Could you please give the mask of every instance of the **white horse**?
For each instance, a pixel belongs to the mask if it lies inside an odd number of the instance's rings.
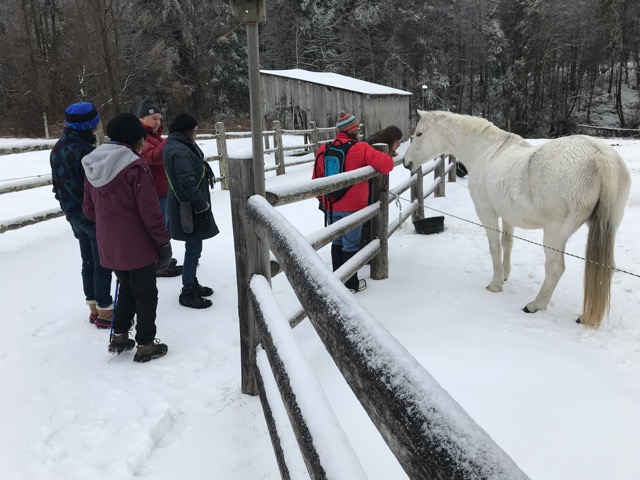
[[[589,226],[586,253],[583,312],[577,321],[591,327],[598,327],[609,306],[611,282],[614,264],[614,243],[616,231],[621,221],[630,186],[630,174],[622,159],[613,148],[594,138],[578,135],[551,140],[535,148],[520,136],[503,131],[485,119],[445,112],[419,112],[420,118],[412,142],[404,157],[404,166],[412,170],[427,161],[443,153],[451,154],[464,163],[469,172],[469,189],[478,217],[486,229],[493,266],[493,280],[486,288],[493,292],[500,292],[510,273],[513,228],[544,229],[543,242],[546,247],[545,279],[536,298],[523,308],[526,313],[546,309],[555,288],[565,269],[563,252],[568,238],[586,221]],[[502,236],[498,225],[502,218]]]

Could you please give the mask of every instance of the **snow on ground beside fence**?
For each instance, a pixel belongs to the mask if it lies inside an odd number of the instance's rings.
[[[78,246],[64,217],[0,234],[0,299],[3,320],[0,324],[0,373],[4,393],[0,398],[0,479],[5,480],[128,480],[135,477],[241,480],[280,479],[258,399],[241,394],[234,255],[229,196],[216,185],[211,205],[222,234],[205,242],[197,277],[215,289],[213,308],[197,312],[178,305],[180,278],[159,278],[158,337],[169,345],[168,356],[148,364],[134,364],[130,354],[112,356],[107,353],[108,334],[89,325],[81,288]],[[535,296],[543,276],[543,248],[520,240],[514,241],[512,274],[502,293],[492,294],[483,289],[491,277],[491,262],[483,229],[453,216],[477,221],[465,179],[446,185],[446,198],[427,200],[427,206],[446,212],[444,233],[418,236],[408,222],[389,239],[389,279],[373,282],[366,267],[360,271],[370,286],[356,297],[533,480],[638,480],[640,440],[640,324],[637,311],[640,277],[615,273],[610,314],[599,330],[588,330],[574,322],[581,307],[583,261],[567,257],[565,271],[547,311],[527,315],[520,309]],[[407,478],[337,372],[308,321],[303,321],[293,332],[370,479],[399,480]],[[627,161],[633,177],[630,199],[616,242],[617,267],[640,275],[640,141],[608,139]],[[57,206],[49,186],[0,196],[0,219],[12,218]],[[48,172],[48,152],[0,157],[0,178]],[[315,199],[279,207],[279,211],[306,236],[324,224]],[[308,180],[312,166],[308,164],[287,169],[287,175],[267,174],[267,186]],[[286,314],[298,307],[284,275],[273,278],[273,290]],[[584,226],[570,239],[566,250],[580,256],[584,251],[586,232]],[[540,231],[515,230],[517,235],[537,243],[543,239]],[[408,178],[401,166],[391,173],[391,187]],[[174,256],[182,262],[184,243],[173,242]],[[325,247],[318,253],[329,269],[330,253]],[[211,154],[215,151],[215,141],[200,144]]]

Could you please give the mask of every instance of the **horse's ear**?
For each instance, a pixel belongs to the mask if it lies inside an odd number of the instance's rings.
[[[423,117],[424,113],[426,113],[425,111],[417,109],[417,112],[421,118]]]

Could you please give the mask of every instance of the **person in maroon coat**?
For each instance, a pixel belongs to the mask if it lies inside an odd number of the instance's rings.
[[[114,312],[113,331],[108,350],[118,354],[139,344],[133,361],[144,362],[164,356],[168,350],[166,345],[155,340],[156,328],[155,324],[158,295],[156,284],[156,268],[166,267],[171,259],[171,248],[167,231],[148,166],[140,155],[146,133],[137,117],[129,113],[122,113],[113,118],[107,125],[107,134],[112,141],[100,146],[82,160],[86,178],[85,183],[83,210],[87,217],[95,222],[101,263],[107,268],[113,269],[119,281],[119,290]],[[134,320],[134,315],[137,319],[135,341],[127,337]]]
[[[167,230],[170,231],[170,223],[167,206],[167,198],[169,187],[163,160],[163,152],[167,139],[162,137],[163,130],[162,119],[162,114],[158,105],[147,96],[140,103],[138,107],[138,116],[143,127],[147,133],[141,155],[148,165],[152,176],[155,189],[160,205],[164,220],[167,226]],[[159,277],[174,277],[182,274],[182,266],[177,265],[177,259],[171,259],[169,266],[163,270],[158,270],[155,274]]]
[[[354,115],[341,111],[336,124],[338,135],[330,143],[337,146],[353,142],[346,155],[344,165],[344,171],[350,171],[366,166],[371,166],[383,174],[388,174],[395,167],[391,156],[375,149],[366,142],[357,141],[359,122]],[[327,223],[331,224],[367,206],[369,197],[369,184],[366,180],[350,187],[339,200],[332,200],[323,195],[320,199],[322,211],[331,213],[327,216]],[[362,232],[361,224],[332,242],[331,250],[333,269],[335,271],[357,253]],[[327,147],[326,143],[320,146],[316,158],[312,178],[320,178],[324,176],[324,153]],[[357,272],[344,284],[354,293],[364,290],[366,286],[366,280],[357,278]]]

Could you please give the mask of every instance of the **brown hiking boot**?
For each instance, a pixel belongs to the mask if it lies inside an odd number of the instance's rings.
[[[107,308],[102,308],[98,307],[97,309],[98,315],[94,321],[95,326],[100,329],[106,329],[111,327],[111,325],[113,314],[113,305],[111,305]]]
[[[162,357],[167,354],[168,348],[166,344],[160,343],[160,339],[155,339],[152,343],[145,345],[138,345],[133,361],[142,363]]]
[[[122,352],[132,350],[135,346],[135,341],[128,338],[128,333],[116,334],[114,333],[111,337],[110,344],[109,342],[108,350],[110,353],[121,354]]]
[[[87,300],[86,302],[90,309],[90,311],[89,322],[93,324],[95,323],[95,319],[98,317],[97,302],[94,300]]]

